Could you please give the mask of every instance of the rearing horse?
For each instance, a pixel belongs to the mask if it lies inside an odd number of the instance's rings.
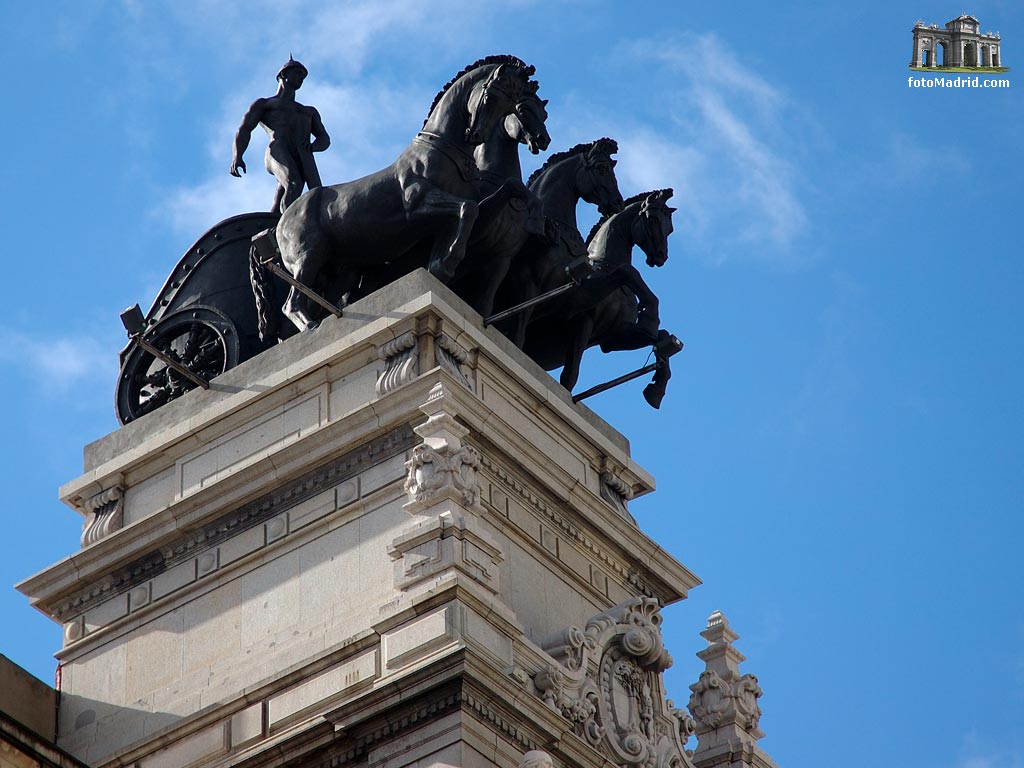
[[[284,212],[275,232],[283,265],[298,281],[329,298],[339,298],[354,288],[364,270],[399,261],[412,267],[424,264],[443,282],[450,280],[465,254],[467,242],[481,207],[474,179],[473,148],[491,135],[497,122],[513,111],[535,70],[511,55],[484,58],[465,68],[437,95],[421,131],[390,167],[348,183],[318,188],[303,195]],[[301,330],[316,327],[317,321],[310,311],[309,300],[293,287],[282,311]]]
[[[655,344],[668,335],[660,326],[658,299],[631,262],[634,244],[645,253],[648,266],[661,267],[668,259],[668,238],[673,230],[671,215],[676,209],[666,205],[673,193],[670,188],[637,195],[627,200],[621,212],[602,218],[591,231],[587,243],[594,272],[564,298],[554,299],[546,317],[535,320],[529,329],[525,352],[547,370],[563,366],[560,382],[570,392],[577,382],[583,353],[588,347],[600,345],[603,352],[637,349]],[[670,372],[666,356],[644,396],[653,407],[659,407]]]
[[[499,292],[499,305],[509,307],[537,296],[561,285],[568,280],[564,271],[572,259],[587,255],[587,248],[577,226],[576,209],[580,199],[598,206],[599,212],[606,216],[621,210],[623,202],[614,171],[616,161],[610,156],[618,151],[617,143],[608,137],[577,145],[566,151],[554,154],[528,179],[527,188],[540,199],[546,220],[547,241],[528,245],[514,262],[509,276]],[[544,313],[544,305],[521,312],[518,316],[499,324],[499,328],[522,349],[525,343],[527,327],[534,313]]]
[[[491,315],[497,290],[507,274],[513,259],[521,250],[531,236],[544,236],[544,220],[541,201],[524,187],[519,152],[520,145],[525,145],[533,155],[547,149],[551,141],[546,128],[546,101],[536,96],[537,82],[531,81],[522,100],[516,104],[515,110],[496,126],[493,134],[475,149],[474,155],[478,167],[477,186],[481,198],[496,194],[502,187],[520,192],[488,220],[479,219],[475,226],[468,245],[467,257],[460,266],[450,286],[484,317]]]

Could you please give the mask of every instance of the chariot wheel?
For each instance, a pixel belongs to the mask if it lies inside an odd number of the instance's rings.
[[[210,307],[190,307],[173,313],[163,318],[143,336],[146,341],[203,379],[210,380],[239,363],[239,340],[234,324],[222,313]],[[196,387],[195,383],[136,344],[131,349],[121,369],[116,395],[116,409],[119,420],[125,424],[154,410]]]

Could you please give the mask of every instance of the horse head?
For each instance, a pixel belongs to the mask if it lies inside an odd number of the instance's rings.
[[[536,154],[547,149],[551,140],[546,127],[547,112],[546,107],[548,100],[542,100],[537,95],[539,84],[535,81],[530,81],[525,89],[524,96],[515,106],[514,112],[505,117],[504,128],[507,135],[512,139],[526,145],[532,154]]]
[[[672,214],[676,209],[668,206],[667,201],[673,194],[673,190],[669,188],[648,193],[644,197],[637,216],[633,224],[633,232],[634,240],[645,253],[648,266],[659,267],[666,263],[668,256],[668,237],[673,232]]]
[[[514,111],[530,81],[530,76],[536,72],[533,66],[522,66],[512,63],[502,63],[493,66],[489,74],[473,87],[466,101],[468,116],[466,132],[466,141],[472,145],[478,145],[487,139],[492,133],[498,121]]]
[[[623,207],[623,199],[619,190],[614,170],[616,161],[610,156],[618,151],[618,145],[613,139],[602,138],[592,142],[590,147],[584,154],[578,170],[576,183],[583,200],[597,206],[600,213],[605,216],[621,211]]]

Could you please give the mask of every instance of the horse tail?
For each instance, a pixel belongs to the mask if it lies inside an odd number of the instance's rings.
[[[250,280],[256,303],[259,338],[264,342],[277,338],[281,311],[274,301],[273,288],[268,269],[263,262],[268,258],[278,259],[274,227],[261,232],[253,237],[250,252],[249,264]]]

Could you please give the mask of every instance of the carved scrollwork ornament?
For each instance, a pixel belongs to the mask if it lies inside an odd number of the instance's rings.
[[[386,394],[415,379],[419,375],[418,346],[417,339],[414,333],[410,331],[385,344],[379,349],[378,358],[385,361],[386,367],[380,374],[376,383],[376,392],[379,397]]]
[[[114,486],[90,498],[82,505],[87,517],[84,523],[81,538],[81,546],[85,547],[97,542],[122,526],[123,522],[123,490],[118,486]]]
[[[712,670],[705,670],[691,689],[692,693],[688,707],[695,721],[695,732],[699,734],[714,730],[729,723],[736,723],[756,738],[760,737],[759,724],[761,712],[757,699],[763,694],[755,676],[747,674],[735,679],[727,679]]]
[[[551,756],[546,752],[539,750],[532,750],[525,753],[518,764],[518,768],[555,768]]]
[[[479,452],[471,446],[463,446],[453,451],[446,447],[436,449],[425,443],[414,448],[410,459],[406,462],[407,476],[404,487],[410,502],[426,503],[445,493],[453,492],[458,500],[469,506],[479,504],[480,486],[476,475],[481,462]]]
[[[435,352],[435,360],[441,368],[449,373],[464,386],[471,391],[475,388],[466,373],[464,366],[469,362],[469,354],[446,334],[440,334],[436,337]]]
[[[683,749],[677,715],[664,697],[660,674],[671,665],[671,658],[664,649],[660,628],[661,619],[658,601],[651,598],[634,598],[589,620],[583,630],[572,626],[548,638],[541,645],[557,662],[535,674],[534,685],[544,701],[571,723],[573,730],[617,765],[650,768],[666,768],[690,765]]]

